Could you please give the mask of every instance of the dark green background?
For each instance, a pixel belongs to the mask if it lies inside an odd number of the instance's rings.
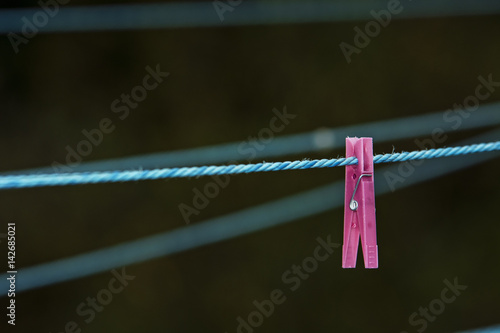
[[[395,20],[347,65],[338,43],[354,41],[354,26],[364,27],[365,22],[268,26],[59,34],[39,34],[15,55],[5,35],[0,40],[0,171],[50,165],[54,161],[64,161],[66,144],[74,147],[83,137],[80,131],[97,127],[102,117],[112,118],[117,127],[85,161],[247,140],[269,124],[273,108],[282,109],[285,104],[289,112],[298,115],[281,134],[289,134],[445,110],[474,92],[479,74],[500,80],[499,16]],[[377,198],[377,218],[381,269],[365,270],[359,257],[357,270],[342,270],[340,250],[336,252],[292,294],[281,280],[283,272],[312,254],[318,236],[332,235],[333,242],[342,243],[342,208],[275,228],[179,254],[126,267],[128,273],[137,277],[88,325],[74,312],[78,304],[107,286],[111,273],[105,273],[17,295],[17,332],[62,332],[67,321],[76,320],[86,332],[236,332],[236,318],[254,310],[253,301],[266,299],[274,288],[287,289],[287,299],[255,332],[417,332],[408,322],[408,316],[440,295],[444,279],[457,279],[469,288],[436,319],[425,332],[446,332],[499,323],[500,229],[498,214],[499,158],[484,164]],[[74,255],[184,226],[177,205],[191,202],[194,188],[203,188],[209,178],[0,191],[0,220],[4,230],[8,221],[17,221],[17,261],[20,268]],[[193,224],[344,178],[344,168],[255,174],[232,177],[230,185],[193,220]],[[122,122],[110,111],[110,102],[142,82],[146,67],[158,64],[172,75]],[[375,144],[375,153],[418,149],[412,140]],[[446,146],[482,131],[450,132]],[[288,158],[327,158],[345,155],[339,150]],[[500,92],[495,92],[486,102],[500,101]]]

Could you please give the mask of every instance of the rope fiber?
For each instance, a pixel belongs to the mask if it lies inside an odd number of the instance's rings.
[[[32,187],[57,186],[119,182],[173,178],[195,177],[215,175],[292,170],[296,170],[354,165],[358,163],[357,157],[311,160],[261,163],[220,166],[211,166],[168,168],[149,170],[118,171],[75,173],[43,174],[25,175],[10,175],[0,176],[0,189],[27,188]],[[484,143],[470,145],[390,154],[374,155],[373,164],[428,159],[461,155],[483,152],[500,151],[500,141]]]

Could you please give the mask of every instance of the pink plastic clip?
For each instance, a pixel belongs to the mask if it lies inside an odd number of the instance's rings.
[[[361,235],[361,241],[365,268],[378,268],[378,249],[376,237],[376,225],[375,206],[374,183],[373,152],[373,147],[372,138],[346,138],[346,157],[356,156],[358,160],[358,165],[346,166],[345,199],[344,222],[344,236],[342,268],[354,268],[356,265],[359,241]]]

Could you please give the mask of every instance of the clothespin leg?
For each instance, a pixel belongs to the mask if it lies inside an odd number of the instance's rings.
[[[371,223],[361,225],[361,239],[364,261],[365,268],[369,268],[373,269],[378,268],[378,248],[376,240],[376,236],[375,225]]]
[[[359,243],[360,235],[360,230],[357,219],[357,215],[353,215],[352,221],[346,221],[344,228],[345,231],[344,236],[343,253],[342,268],[356,268],[356,263]]]

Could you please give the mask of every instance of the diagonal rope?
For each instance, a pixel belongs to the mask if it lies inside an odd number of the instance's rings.
[[[372,137],[375,143],[386,142],[417,137],[431,133],[434,129],[439,128],[446,132],[461,131],[492,126],[500,124],[500,103],[496,102],[482,105],[465,120],[458,123],[449,121],[445,116],[448,111],[444,110],[432,113],[371,122],[332,128],[321,128],[314,131],[296,134],[277,136],[262,149],[256,149],[252,151],[250,158],[241,152],[241,147],[249,145],[249,141],[234,142],[194,148],[114,158],[103,160],[85,162],[71,166],[67,165],[69,172],[87,172],[117,170],[152,169],[191,166],[223,164],[235,161],[250,162],[290,155],[297,155],[336,149],[344,147],[344,138],[348,136],[367,137]],[[67,172],[57,167],[48,167],[9,171],[0,173],[6,175],[39,173],[37,174]]]
[[[251,173],[260,172],[325,168],[358,164],[356,157],[344,158],[278,162],[217,166],[210,166],[169,168],[149,170],[118,171],[75,173],[20,175],[12,175],[0,176],[0,189],[6,189],[51,186],[57,186],[119,182],[173,178],[196,177],[214,175]],[[418,151],[378,155],[375,155],[373,160],[375,164],[379,163],[400,162],[454,156],[483,152],[500,151],[500,141],[465,146],[442,148]]]
[[[500,325],[494,325],[496,326],[492,326],[474,329],[469,330],[465,331],[460,331],[455,333],[500,333]]]

